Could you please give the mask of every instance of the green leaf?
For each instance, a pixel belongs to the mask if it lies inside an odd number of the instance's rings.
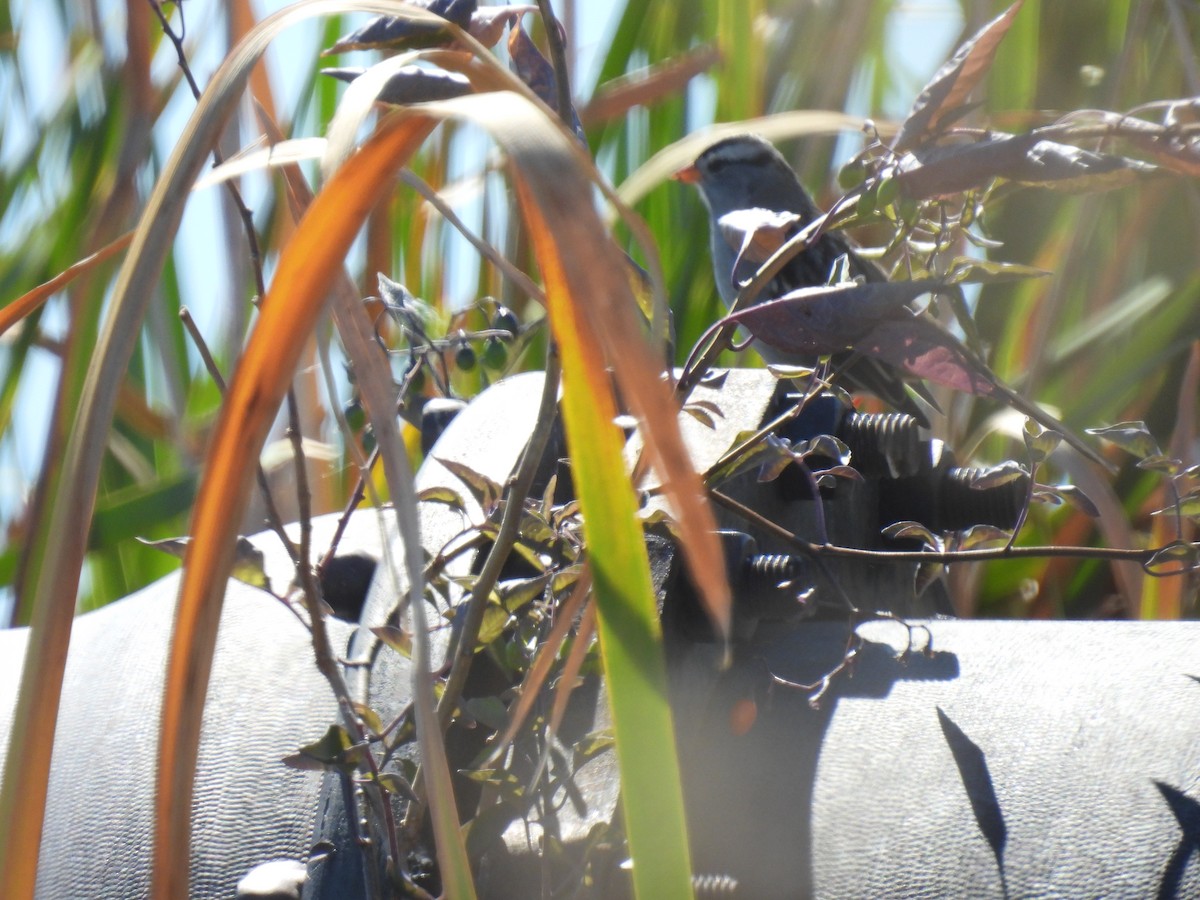
[[[881,208],[889,206],[895,201],[899,193],[899,186],[897,181],[893,178],[883,177],[878,183],[876,190],[877,194],[877,208]]]
[[[339,725],[331,725],[323,737],[313,743],[301,747],[297,753],[284,757],[283,762],[291,768],[317,770],[335,770],[352,775],[366,758],[370,748],[365,744],[354,744],[347,731]]]
[[[230,576],[251,586],[271,592],[271,586],[264,567],[265,559],[263,552],[246,537],[239,536],[236,543],[234,563],[230,571]],[[183,560],[191,539],[187,537],[153,540],[138,538],[138,542]]]
[[[803,458],[816,457],[833,460],[843,466],[850,464],[852,455],[850,449],[846,443],[832,435],[818,435],[808,440],[803,441],[793,448],[794,452]]]
[[[972,472],[968,481],[969,486],[975,490],[985,490],[1000,487],[1015,481],[1029,478],[1029,473],[1022,464],[1010,460],[986,469],[976,470]]]
[[[1031,419],[1027,418],[1024,423],[1023,434],[1024,441],[1032,459],[1036,463],[1040,463],[1050,456],[1063,440],[1063,435],[1059,432],[1044,427]]]
[[[864,182],[867,172],[861,160],[855,160],[839,168],[837,179],[839,187],[846,191],[850,191]]]
[[[551,592],[556,595],[575,585],[578,581],[583,570],[583,566],[579,564],[575,564],[554,572],[551,581]]]
[[[774,363],[770,363],[767,367],[771,374],[780,379],[787,379],[803,381],[807,381],[812,378],[816,370],[811,367],[796,365],[789,365]]]
[[[1092,518],[1099,518],[1100,514],[1099,510],[1094,503],[1079,487],[1069,484],[1062,484],[1051,486],[1040,486],[1034,497],[1049,493],[1078,511]]]
[[[440,503],[465,512],[466,508],[462,496],[451,488],[443,486],[434,486],[418,491],[418,500],[422,502],[433,502]]]
[[[863,475],[856,469],[848,465],[838,465],[814,471],[818,479],[818,484],[822,487],[835,487],[837,478],[858,482],[865,482]]]
[[[500,637],[514,618],[502,606],[495,602],[489,602],[483,614],[478,637],[478,649],[483,647]]]
[[[1172,476],[1177,475],[1184,466],[1181,460],[1163,455],[1155,454],[1141,459],[1137,464],[1137,468],[1149,471],[1156,471]]]
[[[934,561],[928,561],[918,564],[914,577],[914,592],[918,597],[930,586],[942,577],[946,569],[944,564]]]
[[[785,456],[779,455],[767,458],[760,466],[757,476],[758,483],[768,483],[777,479],[786,469],[795,464],[794,458],[790,454]]]
[[[964,550],[981,549],[991,546],[1004,546],[1011,540],[1011,533],[994,526],[981,524],[973,526],[964,532],[959,541],[959,547]]]
[[[367,729],[374,735],[378,736],[383,730],[383,726],[378,713],[371,707],[365,704],[354,702],[353,706],[355,713],[359,718]]]
[[[542,595],[551,579],[551,574],[544,574],[534,578],[508,580],[499,582],[496,587],[495,593],[502,607],[510,613],[515,614]]]
[[[1150,514],[1156,516],[1172,516],[1180,515],[1192,518],[1200,517],[1200,492],[1193,492],[1180,497],[1178,504],[1169,506],[1154,511]]]
[[[1031,266],[1015,263],[966,257],[960,257],[952,262],[945,278],[946,284],[996,284],[1049,276],[1051,272]]]
[[[941,540],[925,526],[915,521],[902,521],[887,526],[880,531],[885,538],[896,540],[919,540],[927,547],[937,550],[941,549]]]
[[[434,457],[438,462],[464,483],[471,494],[479,504],[485,513],[490,513],[496,506],[502,494],[502,488],[498,483],[472,468],[458,461]]]
[[[1143,421],[1128,421],[1101,428],[1086,429],[1087,433],[1097,436],[1114,444],[1134,456],[1143,458],[1162,456],[1158,445]]]
[[[736,450],[744,445],[758,433],[754,431],[741,431],[736,435],[719,463],[713,466],[706,474],[706,481],[710,484],[719,484],[748,469],[758,465],[768,466],[775,465],[784,465],[792,461],[790,449],[776,437],[770,436],[743,452],[731,455]]]
[[[710,429],[715,429],[716,425],[715,419],[725,417],[718,405],[710,401],[700,400],[693,400],[683,405],[683,411]]]
[[[406,631],[395,626],[385,625],[370,628],[371,632],[387,646],[399,653],[406,658],[411,658],[412,652],[412,636]]]
[[[495,731],[500,731],[506,726],[508,717],[506,705],[497,697],[491,696],[466,699],[462,705],[464,712],[478,722]]]
[[[573,765],[577,768],[585,762],[614,747],[615,741],[613,733],[609,728],[588,733],[572,744],[573,758]]]
[[[378,776],[377,781],[382,788],[392,795],[408,800],[418,800],[409,780],[398,773],[392,772],[384,772]]]
[[[474,782],[495,788],[504,799],[510,801],[520,800],[525,794],[525,785],[514,773],[508,770],[487,768],[488,769],[460,769],[460,774]]]

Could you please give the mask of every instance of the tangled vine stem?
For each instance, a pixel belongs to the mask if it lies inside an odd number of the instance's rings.
[[[286,533],[282,519],[270,488],[265,470],[259,461],[256,465],[256,479],[264,504],[264,510],[269,527],[278,536],[294,565],[300,560],[299,550]],[[187,307],[181,307],[179,315],[221,397],[224,398],[227,390],[227,384],[214,359],[208,346]]]
[[[768,670],[771,686],[809,693],[808,704],[814,710],[819,709],[821,701],[839,675],[852,666],[863,643],[863,640],[852,627],[847,637],[842,659],[831,669],[823,674],[815,681],[807,683],[793,681]]]
[[[779,688],[809,694],[807,701],[810,707],[815,710],[819,709],[822,701],[839,676],[851,669],[866,640],[857,632],[858,626],[870,621],[893,621],[906,630],[907,645],[900,655],[904,657],[914,652],[919,652],[927,656],[934,656],[933,636],[928,626],[923,622],[911,623],[891,612],[867,612],[852,610],[848,625],[848,631],[841,659],[832,667],[812,682],[799,682],[780,675],[767,667],[766,672],[771,688]],[[918,647],[914,639],[915,632],[923,632],[926,637],[923,646]]]
[[[1193,566],[1170,572],[1147,570],[1147,564],[1166,547],[1159,547],[1142,550],[1129,550],[1075,546],[1036,546],[944,551],[928,550],[905,551],[897,550],[873,550],[809,542],[720,491],[711,489],[710,498],[716,503],[812,558],[842,558],[873,562],[935,562],[944,563],[1046,558],[1082,558],[1136,562],[1150,575],[1156,577],[1171,577],[1198,570],[1200,566]]]

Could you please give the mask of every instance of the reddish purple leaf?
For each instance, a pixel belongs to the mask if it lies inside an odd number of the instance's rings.
[[[854,346],[860,352],[884,360],[903,372],[966,393],[988,396],[997,394],[996,380],[987,368],[954,337],[929,320],[915,317],[880,322],[871,332]]]
[[[913,378],[927,380],[962,392],[996,398],[1064,437],[1066,441],[1094,462],[1111,469],[1111,465],[1081,438],[1035,404],[1012,391],[993,375],[986,364],[959,340],[932,321],[917,315],[906,305],[923,294],[938,291],[943,285],[938,281],[908,281],[842,285],[801,290],[751,307],[722,320],[745,326],[755,338],[781,354],[805,361],[816,355],[838,354],[847,351],[878,361]]]
[[[553,66],[543,55],[518,22],[510,32],[508,42],[511,68],[549,108],[556,111],[558,104],[555,75]],[[579,139],[586,143],[578,115],[572,105],[571,114],[572,120],[570,124]]]
[[[386,16],[380,15],[370,20],[362,27],[338,39],[323,55],[328,55],[356,50],[387,48],[393,49],[435,46],[449,42],[449,31],[439,24],[413,20],[403,16]],[[470,26],[472,17],[476,10],[477,0],[407,0],[410,4],[424,9],[464,29]]]
[[[537,5],[525,5],[521,6],[487,7],[475,11],[471,17],[468,32],[486,47],[493,47],[499,40],[505,29],[516,25],[524,14],[537,11]]]
[[[915,320],[906,304],[936,289],[940,283],[933,281],[908,281],[904,282],[873,282],[800,289],[776,299],[757,304],[731,316],[727,320],[743,325],[759,340],[777,350],[802,357],[835,353],[848,349],[859,349],[859,342],[885,319]]]
[[[904,154],[896,165],[894,176],[905,196],[915,199],[944,196],[984,186],[996,178],[1066,190],[1105,190],[1126,185],[1140,176],[1156,170],[1154,166],[1124,157],[1102,154],[1039,138],[1036,132],[1023,135],[1000,134],[994,133],[969,144],[926,148]]]
[[[1019,0],[1004,12],[987,24],[969,40],[963,44],[952,58],[938,70],[917,99],[893,144],[893,149],[899,150],[915,145],[926,135],[936,133],[965,106],[969,95],[990,69],[1000,42],[1006,34],[1024,0]]]
[[[1111,470],[1111,465],[1081,438],[1052,416],[999,381],[984,362],[956,338],[929,319],[911,317],[881,322],[854,347],[858,352],[877,358],[910,375],[950,387],[958,391],[998,399],[1057,434],[1087,458]]]
[[[472,88],[468,79],[463,75],[413,65],[404,67],[395,72],[386,82],[377,97],[378,102],[397,106],[429,101],[448,99],[471,93]],[[323,74],[349,83],[367,71],[361,67],[346,67],[320,70]]]

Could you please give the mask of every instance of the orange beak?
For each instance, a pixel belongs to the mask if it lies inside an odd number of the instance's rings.
[[[676,171],[671,177],[673,180],[688,184],[694,184],[700,180],[700,174],[698,169],[693,163]]]

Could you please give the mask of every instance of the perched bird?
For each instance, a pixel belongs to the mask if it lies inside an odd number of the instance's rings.
[[[715,142],[675,176],[676,180],[696,185],[709,212],[712,259],[718,292],[728,307],[737,296],[742,282],[758,268],[745,263],[747,228],[780,228],[794,235],[823,214],[781,154],[769,142],[753,134],[740,134]],[[1001,383],[976,356],[945,330],[902,306],[892,310],[870,337],[884,336],[882,341],[846,344],[831,354],[831,365],[840,383],[850,389],[870,392],[897,410],[908,413],[928,427],[926,415],[909,390],[937,410],[927,390],[915,379],[920,375],[935,375],[897,359],[897,341],[907,341],[949,361],[950,378],[933,378],[946,384],[967,383],[969,392],[997,397],[1054,431],[1094,461],[1109,465],[1096,451],[1045,412]],[[789,261],[757,297],[754,312],[763,304],[801,290],[828,285],[841,259],[845,259],[843,273],[869,284],[888,281],[879,266],[857,254],[848,240],[838,232],[827,232]],[[760,329],[757,347],[768,362],[812,365],[815,359],[799,357],[794,348],[805,344],[803,337],[777,333],[786,316],[756,316],[768,330]],[[741,320],[748,326],[756,317],[748,314]],[[831,295],[824,306],[838,301]]]
[[[693,163],[675,174],[676,180],[696,185],[709,212],[712,259],[718,292],[727,306],[731,306],[739,291],[735,270],[739,250],[722,222],[729,223],[739,212],[752,210],[792,214],[792,233],[798,232],[823,214],[779,151],[765,139],[752,134],[740,134],[716,142],[701,153]],[[780,297],[797,289],[827,285],[840,258],[845,258],[849,276],[876,283],[887,279],[878,266],[855,253],[847,239],[838,232],[826,232],[785,266],[758,296],[760,301]],[[906,389],[904,380],[878,361],[849,351],[833,355],[832,366],[843,386],[873,394],[894,408],[912,415],[928,427],[927,416]],[[810,364],[814,361],[788,358],[761,343],[756,347],[767,361]],[[923,398],[936,408],[928,394],[921,391]]]

